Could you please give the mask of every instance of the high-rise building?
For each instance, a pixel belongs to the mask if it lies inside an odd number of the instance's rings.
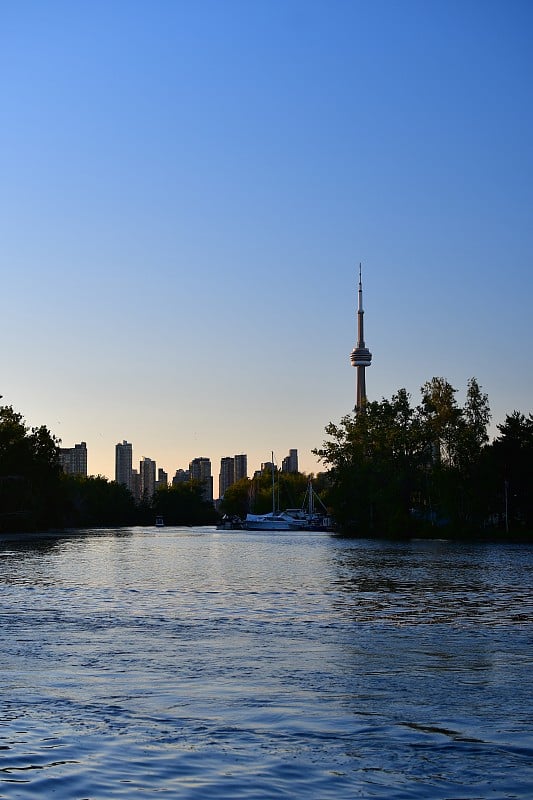
[[[130,490],[136,502],[140,502],[142,497],[141,482],[141,477],[137,469],[132,469],[131,480],[131,486]]]
[[[223,457],[221,461],[219,477],[219,498],[223,497],[227,489],[234,483],[244,478],[247,478],[247,454],[240,454],[232,457]]]
[[[248,477],[247,472],[247,455],[245,454],[234,455],[234,462],[235,482]]]
[[[148,500],[153,497],[155,492],[156,472],[156,462],[149,458],[144,457],[141,461],[139,470],[141,483],[141,495],[143,499]]]
[[[203,484],[203,492],[202,492],[204,500],[212,502],[213,500],[213,479],[211,473],[211,463],[209,458],[199,457],[192,460],[189,465],[190,479],[201,481]]]
[[[87,477],[87,449],[85,441],[78,444],[75,444],[73,448],[60,448],[59,454],[59,458],[63,471],[67,474],[83,476]]]
[[[156,489],[162,488],[166,488],[168,485],[168,474],[163,468],[159,468],[157,472]]]
[[[235,459],[232,457],[222,457],[220,462],[219,485],[219,498],[223,497],[226,491],[235,481]]]
[[[132,444],[124,440],[121,445],[119,442],[116,446],[115,467],[115,478],[116,482],[125,485],[131,492],[132,488],[132,458],[133,460]]]
[[[282,464],[282,472],[288,472],[293,473],[298,472],[298,456],[297,449],[289,449],[289,455],[283,459]]]
[[[189,470],[184,470],[180,468],[176,470],[176,471],[174,476],[172,480],[172,485],[174,486],[180,483],[190,481],[191,478]]]
[[[357,372],[356,402],[355,407],[356,412],[362,408],[367,401],[366,390],[365,369],[371,365],[372,355],[366,346],[364,341],[363,318],[364,313],[363,309],[361,269],[361,263],[359,269],[358,308],[357,314],[358,324],[358,338],[356,347],[351,351],[351,364],[356,368]]]

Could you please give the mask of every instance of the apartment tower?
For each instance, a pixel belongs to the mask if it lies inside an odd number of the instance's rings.
[[[192,460],[189,465],[190,479],[193,480],[197,480],[203,483],[203,499],[212,502],[213,500],[213,479],[211,473],[211,462],[209,458],[199,457]]]
[[[149,458],[143,457],[139,469],[141,485],[141,495],[144,500],[150,500],[153,496],[155,492],[156,482],[156,462]]]
[[[116,445],[115,462],[115,481],[125,486],[131,491],[132,489],[132,460],[133,456],[132,445],[125,440],[123,442]]]
[[[87,449],[85,441],[78,444],[75,444],[73,448],[60,448],[59,453],[59,458],[63,471],[67,474],[87,477]]]

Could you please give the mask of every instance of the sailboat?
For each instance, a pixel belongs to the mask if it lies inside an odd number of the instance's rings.
[[[305,528],[305,520],[297,520],[287,512],[276,510],[275,486],[274,454],[272,451],[272,511],[268,513],[259,515],[252,514],[248,513],[242,527],[247,530],[258,531],[292,530],[300,528]]]
[[[309,478],[308,484],[301,509],[287,509],[285,514],[292,518],[292,522],[291,529],[301,529],[311,531],[331,531],[333,528],[333,523],[324,504],[317,493],[314,491],[311,478]],[[317,510],[317,503],[322,507],[323,511]]]
[[[276,510],[274,467],[274,455],[272,452],[272,512],[260,515],[247,514],[242,526],[245,530],[262,531],[277,530],[330,531],[334,528],[324,504],[313,488],[312,481],[310,477],[301,508],[288,509],[284,511]],[[317,503],[322,507],[323,511],[317,510]]]

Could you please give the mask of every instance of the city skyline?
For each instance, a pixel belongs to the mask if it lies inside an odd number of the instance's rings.
[[[417,404],[421,385],[435,375],[447,378],[464,400],[467,380],[474,375],[488,395],[492,411],[491,434],[512,410],[531,412],[533,322],[529,308],[532,291],[533,115],[531,96],[533,6],[529,2],[451,4],[443,0],[363,3],[288,0],[137,4],[125,13],[123,4],[81,6],[49,2],[45,13],[34,1],[3,8],[0,55],[5,85],[0,155],[3,283],[0,295],[0,331],[3,343],[0,393],[32,426],[45,424],[65,447],[87,441],[89,472],[113,478],[115,442],[134,441],[136,451],[166,466],[208,453],[215,464],[225,455],[246,451],[250,462],[259,464],[296,443],[303,472],[322,470],[311,450],[322,445],[326,426],[354,410],[355,376],[346,356],[354,342],[358,263],[364,264],[365,334],[374,358],[365,389],[369,400],[381,400],[404,386]]]
[[[144,456],[139,459],[139,469],[134,468],[133,443],[124,440],[115,444],[115,472],[113,480],[123,485],[131,491],[135,499],[139,501],[144,497],[151,497],[158,487],[175,485],[184,481],[197,480],[205,482],[205,499],[212,501],[222,498],[227,488],[243,478],[248,478],[248,454],[221,457],[218,478],[218,494],[215,498],[214,488],[216,475],[212,474],[211,458],[204,456],[197,456],[190,461],[187,469],[177,466],[170,482],[168,471],[157,465],[156,460]],[[65,473],[85,477],[98,477],[88,471],[87,447],[85,441],[70,448],[61,448],[59,453],[60,463]],[[260,468],[253,470],[254,475],[264,471],[266,464],[270,468],[272,463],[282,472],[299,472],[298,453],[297,448],[291,448],[280,464],[276,461],[262,463]]]

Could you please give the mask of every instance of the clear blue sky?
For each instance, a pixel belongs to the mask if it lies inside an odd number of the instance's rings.
[[[310,449],[323,443],[325,425],[351,411],[355,400],[355,374],[348,357],[355,342],[356,269],[363,262],[366,342],[374,357],[366,378],[369,399],[380,399],[405,386],[418,403],[420,385],[435,375],[447,377],[463,400],[467,378],[475,375],[489,396],[495,426],[509,411],[532,411],[533,123],[533,3],[516,0],[367,2],[336,0],[246,0],[38,2],[5,0],[0,5],[0,260],[1,393],[32,425],[45,424],[67,445],[87,441],[90,472],[114,477],[114,444],[125,439],[133,443],[135,462],[148,455],[171,474],[197,456],[210,456],[217,476],[220,457],[246,451],[252,471],[274,451],[278,461],[296,446],[303,470],[318,469]]]

